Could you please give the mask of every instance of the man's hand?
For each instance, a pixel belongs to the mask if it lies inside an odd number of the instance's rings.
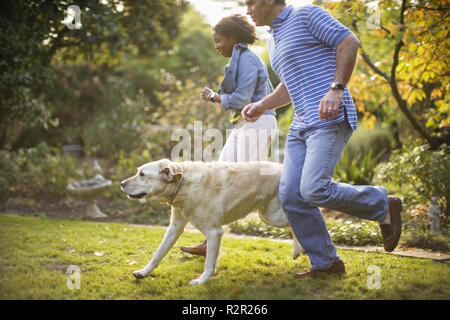
[[[209,97],[213,92],[212,90],[206,87],[202,90],[200,97],[204,100],[209,101]]]
[[[324,120],[327,121],[337,117],[344,93],[344,90],[329,90],[327,94],[324,96],[320,102],[319,108],[319,112],[320,120]]]
[[[262,105],[261,100],[254,103],[251,103],[247,105],[242,109],[241,114],[244,120],[248,122],[254,122],[263,114],[265,110]]]

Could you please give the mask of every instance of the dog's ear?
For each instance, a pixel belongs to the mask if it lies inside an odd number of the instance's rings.
[[[176,182],[180,180],[183,175],[183,174],[180,169],[172,164],[169,164],[161,169],[160,172],[161,175],[163,180],[167,182]]]

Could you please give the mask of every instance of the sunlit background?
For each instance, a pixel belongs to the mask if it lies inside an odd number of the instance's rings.
[[[207,0],[188,0],[194,7],[197,11],[204,15],[206,20],[209,24],[214,25],[223,17],[232,14],[245,14],[246,10],[246,6],[239,6],[238,2],[234,1]],[[312,0],[286,0],[286,5],[292,5],[296,6],[310,4],[312,3]]]
[[[240,6],[237,1],[205,0],[188,0],[196,10],[204,16],[206,21],[212,26],[218,23],[219,20],[224,17],[233,14],[239,14],[246,15],[246,6]],[[260,53],[264,50],[265,45],[268,35],[267,33],[268,27],[257,27],[257,32],[258,38],[263,41],[251,47],[255,50]],[[286,0],[286,4],[289,5],[299,6],[303,5],[312,4],[312,0]],[[249,18],[250,23],[254,24],[252,20]]]

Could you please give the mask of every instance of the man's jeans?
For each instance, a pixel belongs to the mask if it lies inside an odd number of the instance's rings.
[[[332,182],[333,172],[345,145],[353,132],[346,119],[343,122],[323,128],[303,131],[291,129],[287,137],[283,170],[280,182],[279,194],[282,205],[292,226],[294,233],[305,250],[310,260],[312,269],[320,270],[327,269],[339,258],[329,234],[323,217],[318,207],[328,208],[366,219],[378,221],[383,221],[389,211],[387,191],[383,188],[375,186],[352,186],[348,184]]]

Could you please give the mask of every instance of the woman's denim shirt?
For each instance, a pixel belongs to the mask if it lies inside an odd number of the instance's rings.
[[[250,50],[246,43],[239,43],[234,46],[232,56],[230,62],[225,69],[225,75],[218,91],[221,99],[221,104],[224,109],[234,111],[240,113],[244,106],[250,103],[255,102],[265,97],[273,91],[273,87],[269,79],[266,65],[262,61],[257,54]],[[276,114],[274,110],[267,110],[263,114]]]

